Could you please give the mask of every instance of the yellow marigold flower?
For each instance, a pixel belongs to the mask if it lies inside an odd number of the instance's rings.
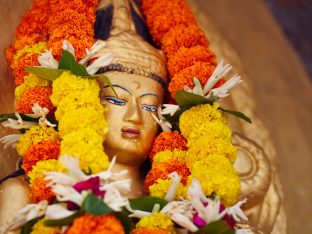
[[[96,109],[82,108],[78,108],[80,109],[73,110],[69,112],[66,112],[59,121],[59,132],[62,137],[68,134],[81,128],[92,128],[101,136],[103,140],[105,139],[105,135],[108,131],[108,124],[105,118],[103,113],[105,109],[94,110]]]
[[[16,99],[19,100],[22,95],[26,89],[30,88],[39,87],[45,87],[50,86],[50,82],[49,81],[38,78],[37,76],[33,74],[29,74],[29,75],[24,77],[24,83],[21,85],[16,87],[15,92]]]
[[[35,44],[32,46],[27,45],[22,49],[18,50],[16,54],[14,56],[14,65],[18,60],[18,59],[22,57],[26,54],[35,55],[35,54],[39,54],[39,55],[43,53],[47,50],[47,43],[45,42],[40,42],[36,44]]]
[[[28,130],[27,130],[25,134],[21,135],[18,142],[16,146],[17,152],[18,150],[19,155],[23,156],[27,150],[31,145],[36,144],[42,141],[55,141],[59,139],[59,136],[57,131],[50,127],[38,126],[33,126]]]
[[[240,180],[235,169],[227,157],[223,155],[211,155],[211,156],[199,161],[195,162],[193,165],[191,176],[190,175],[188,183],[189,185],[194,177],[199,180],[202,186],[203,191],[206,196],[209,196],[213,194],[220,196],[222,202],[227,206],[233,205],[237,202],[240,189]]]
[[[86,90],[90,90],[94,93],[98,95],[100,90],[99,85],[96,80],[92,79],[87,79],[79,77],[74,75],[69,72],[63,72],[61,76],[53,82],[53,93],[51,97],[51,100],[54,105],[54,106],[58,106],[60,101],[66,96],[73,92],[78,91],[82,92]]]
[[[187,147],[188,146],[189,148],[192,144],[197,142],[197,139],[203,136],[210,139],[221,138],[229,142],[231,142],[232,131],[228,125],[220,121],[213,121],[211,122],[205,122],[195,128],[193,128],[188,137]]]
[[[44,225],[44,219],[40,219],[32,228],[32,232],[31,230],[30,234],[60,234],[61,232],[60,228],[58,227],[49,227]]]
[[[96,146],[92,144],[87,143],[86,141],[87,140],[75,138],[78,140],[75,144],[71,144],[70,140],[61,143],[61,155],[68,154],[75,157],[79,157],[80,161],[80,168],[86,172],[90,172],[91,169],[92,174],[94,174],[102,171],[107,169],[109,165],[109,161],[108,157],[104,152],[104,150],[102,144]],[[98,144],[99,140],[100,139],[94,139],[94,143]],[[92,141],[93,139],[89,140]]]
[[[81,143],[81,142],[97,147],[102,147],[103,142],[102,139],[102,138],[94,129],[90,128],[81,128],[77,130],[65,135],[62,140],[62,148],[65,149],[69,149],[73,147],[76,147],[77,143]]]
[[[186,111],[180,116],[179,125],[182,134],[187,140],[189,136],[189,135],[192,131],[192,130],[197,128],[202,124],[206,122],[217,121],[221,122],[226,124],[227,120],[226,117],[221,110],[217,109],[219,108],[219,104],[216,102],[212,105],[208,104],[195,106]]]
[[[186,152],[187,151],[176,150],[172,151],[166,150],[167,151],[162,151],[156,154],[153,159],[153,164],[157,164],[160,163],[165,162],[171,159],[175,159],[182,163],[185,162]]]
[[[35,166],[34,165],[32,170],[28,175],[28,176],[30,179],[30,183],[32,184],[37,178],[44,177],[44,173],[47,172],[61,172],[66,173],[67,171],[67,170],[63,164],[57,160],[51,159],[53,160],[46,160],[37,162]]]
[[[104,108],[100,102],[100,100],[99,95],[92,90],[88,89],[87,89],[83,91],[74,91],[65,96],[59,103],[59,104],[55,113],[56,120],[60,120],[62,116],[66,113],[74,110],[80,108],[89,108],[97,110],[100,110]]]
[[[137,228],[142,228],[153,227],[161,229],[168,231],[172,234],[176,233],[174,230],[174,224],[169,217],[167,217],[164,213],[158,212],[157,213],[153,213],[151,216],[147,216],[140,219],[140,220],[136,225]]]
[[[153,185],[149,186],[150,197],[151,196],[156,197],[165,198],[166,195],[172,183],[171,179],[158,179]],[[176,196],[175,198],[177,199],[181,197],[186,197],[186,188],[188,187],[184,186],[180,181],[177,191]]]
[[[204,159],[208,157],[212,157],[216,154],[221,155],[225,155],[230,161],[233,164],[237,156],[237,150],[235,146],[233,145],[228,141],[221,138],[212,138],[204,136],[202,136],[189,148],[186,154],[186,163],[189,169],[192,171],[192,167],[193,165],[196,161]]]

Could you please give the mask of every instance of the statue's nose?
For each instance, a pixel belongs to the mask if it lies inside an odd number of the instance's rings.
[[[141,124],[143,120],[142,114],[142,110],[137,101],[135,97],[132,97],[128,102],[126,107],[127,109],[123,119],[126,122],[130,122],[138,124]]]

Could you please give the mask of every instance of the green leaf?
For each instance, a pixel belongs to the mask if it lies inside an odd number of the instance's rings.
[[[110,207],[105,204],[104,201],[92,194],[89,194],[85,199],[83,204],[82,207],[86,212],[91,214],[95,216],[97,216],[108,213],[112,213],[113,211]]]
[[[97,79],[97,78],[99,79],[110,87],[116,96],[117,98],[118,96],[111,83],[109,79],[106,75],[102,74],[94,74],[96,75],[91,75],[85,78]]]
[[[32,228],[40,218],[36,218],[36,219],[31,220],[24,225],[21,230],[20,234],[27,234],[31,233],[32,229]]]
[[[231,229],[226,222],[227,221],[221,220],[219,221],[213,222],[193,233],[196,234],[235,234],[235,230]]]
[[[60,58],[59,67],[57,68],[62,69],[69,70],[74,74],[78,76],[87,76],[89,75],[86,69],[83,65],[78,63],[73,55],[69,52],[65,50],[63,50],[62,53],[61,60]]]
[[[62,219],[50,220],[46,220],[44,221],[44,225],[50,227],[58,226],[71,225],[74,221],[77,218],[83,215],[84,213],[84,211],[83,210],[79,210],[79,211],[75,213],[68,217]]]
[[[159,204],[161,209],[166,205],[169,203],[165,200],[157,197],[146,196],[143,196],[138,198],[129,200],[131,208],[135,210],[140,210],[150,212],[152,211],[155,204]]]
[[[125,212],[114,212],[114,214],[121,222],[123,226],[126,233],[126,234],[130,234],[132,230],[134,227],[134,225],[132,221]]]
[[[64,71],[67,71],[63,69],[54,69],[42,67],[26,67],[25,70],[26,72],[34,74],[39,78],[42,79],[52,81],[56,80]]]
[[[211,105],[216,101],[216,97],[210,98],[209,99],[199,95],[187,92],[183,90],[180,90],[176,92],[175,99],[180,108],[186,108],[188,109],[194,106],[202,104],[211,104]]]
[[[244,120],[249,123],[252,123],[252,120],[244,114],[238,111],[228,110],[224,109],[220,107],[219,109],[220,109],[225,112],[231,114]]]

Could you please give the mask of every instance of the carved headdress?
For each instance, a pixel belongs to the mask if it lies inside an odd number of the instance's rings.
[[[114,58],[113,62],[111,65],[101,68],[99,72],[100,73],[111,71],[117,71],[140,75],[149,78],[153,79],[160,83],[165,88],[167,83],[166,76],[165,58],[162,52],[143,39],[137,32],[135,23],[132,20],[133,16],[131,14],[136,13],[129,1],[123,0],[112,0],[112,1],[101,3],[99,9],[110,8],[113,10],[113,15],[111,21],[111,26],[109,36],[106,41],[106,46],[99,53],[111,53]]]

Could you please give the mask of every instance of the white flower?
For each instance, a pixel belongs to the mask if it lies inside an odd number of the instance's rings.
[[[106,42],[104,41],[99,40],[90,48],[90,52],[86,47],[86,53],[87,55],[78,62],[83,65],[94,55],[100,50],[106,46]]]
[[[171,201],[175,199],[173,198],[175,198],[178,187],[181,180],[181,178],[178,174],[178,173],[174,171],[175,172],[173,172],[169,174],[169,178],[170,178],[172,182],[166,195],[164,199],[168,201]]]
[[[68,173],[75,182],[83,181],[88,179],[89,177],[86,175],[84,173],[80,168],[79,163],[79,158],[73,157],[69,155],[64,155],[59,158],[59,161],[68,169]]]
[[[171,218],[172,220],[182,227],[188,230],[188,231],[195,232],[198,230],[197,226],[187,217],[185,215],[178,213],[176,213],[171,216]]]
[[[54,58],[51,51],[46,51],[46,52],[42,54],[38,57],[38,61],[41,66],[44,67],[53,69],[57,69],[59,65],[59,63]]]
[[[100,187],[100,190],[105,191],[112,189],[116,189],[122,192],[126,192],[130,191],[131,187],[131,179],[126,179],[122,180],[118,180],[110,183],[107,183]]]
[[[184,88],[185,91],[191,93],[202,96],[204,96],[204,92],[200,82],[197,77],[194,77],[193,81],[194,83],[194,87],[192,90],[190,87],[186,86]]]
[[[70,52],[75,58],[75,50],[71,43],[66,40],[63,41],[62,49],[67,51]]]
[[[228,80],[221,86],[217,88],[212,89],[207,96],[208,97],[216,96],[217,97],[223,98],[228,96],[229,94],[229,90],[233,89],[234,88],[239,85],[239,84],[243,82],[240,75],[236,74],[236,75],[232,77],[232,78]]]
[[[74,188],[57,184],[52,186],[52,190],[56,195],[57,200],[62,202],[63,201],[70,201],[74,203],[80,207],[84,199],[88,192],[86,191],[82,191],[82,193],[77,192]]]
[[[244,200],[240,201],[236,204],[233,206],[229,208],[228,209],[227,213],[233,217],[235,221],[239,222],[243,220],[246,221],[249,219],[247,217],[241,208],[241,205],[247,202],[247,201],[246,197]]]
[[[125,207],[129,202],[127,198],[122,196],[118,190],[113,188],[106,190],[103,200],[109,207],[115,211],[121,211],[123,207]]]
[[[113,55],[109,53],[103,53],[105,54],[101,54],[97,55],[100,56],[95,60],[88,66],[86,68],[87,72],[92,75],[96,73],[101,67],[103,67],[107,66],[111,64],[113,60]]]
[[[5,136],[1,138],[0,137],[0,142],[4,144],[4,149],[8,148],[10,146],[13,148],[15,148],[16,145],[21,135],[22,134],[13,134]]]
[[[229,72],[232,68],[229,64],[225,65],[223,60],[221,60],[221,61],[216,68],[211,76],[210,76],[203,89],[204,95],[207,95],[209,92],[217,82]]]
[[[153,113],[151,113],[151,115],[155,122],[161,127],[163,132],[171,132],[172,125],[163,117],[161,111],[162,113],[161,107],[158,107],[158,117]]]
[[[57,125],[49,122],[46,117],[50,111],[45,107],[42,108],[37,102],[33,104],[32,110],[34,114],[29,114],[28,116],[35,118],[39,118],[39,125],[42,126],[56,127]]]
[[[15,117],[16,115],[17,120],[9,118],[5,121],[1,123],[3,125],[1,126],[8,127],[14,129],[27,129],[33,126],[37,125],[37,123],[36,122],[28,121],[23,121],[19,113],[17,112],[15,112]]]
[[[27,223],[29,221],[40,217],[44,215],[45,212],[48,205],[48,201],[44,200],[36,204],[29,204],[25,206],[25,207],[18,211],[17,215],[3,228],[2,232],[5,233],[8,231],[11,231],[16,229]]]
[[[47,185],[49,187],[51,187],[57,184],[67,186],[73,186],[73,185],[78,182],[75,180],[70,176],[60,172],[45,172],[45,180],[49,181]]]
[[[66,204],[52,204],[54,205],[49,205],[46,210],[45,214],[45,218],[47,219],[51,219],[53,220],[58,219],[62,219],[70,216],[76,212],[74,211],[70,211],[66,208]]]
[[[177,105],[171,104],[163,104],[164,108],[165,107],[161,112],[162,116],[163,115],[171,114],[169,115],[172,116],[181,108]]]

